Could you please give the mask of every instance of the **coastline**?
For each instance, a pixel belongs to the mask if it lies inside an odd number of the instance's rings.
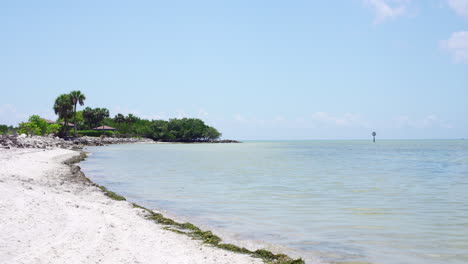
[[[208,231],[204,231],[189,223],[179,223],[165,217],[157,211],[147,209],[127,201],[122,197],[90,181],[75,163],[85,158],[83,152],[61,149],[44,150],[40,149],[13,149],[0,151],[0,193],[3,193],[0,205],[0,214],[10,216],[0,222],[0,247],[4,253],[0,253],[0,262],[17,263],[60,263],[73,259],[74,263],[94,261],[98,263],[153,263],[156,258],[161,263],[303,263],[302,260],[293,260],[282,254],[277,255],[265,250],[250,251],[233,245],[221,243],[221,239]],[[89,248],[88,243],[95,244],[96,248]],[[43,254],[29,254],[31,252],[43,252]],[[43,235],[44,239],[34,239]]]

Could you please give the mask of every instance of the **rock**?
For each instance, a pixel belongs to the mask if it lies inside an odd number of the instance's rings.
[[[94,137],[65,138],[65,139],[49,136],[42,137],[38,136],[26,137],[24,134],[19,136],[17,135],[0,135],[0,147],[19,148],[30,148],[47,149],[56,148],[75,149],[79,149],[85,146],[102,146],[110,144],[137,143],[136,142],[152,143],[154,141],[150,139],[124,138],[118,138],[106,137],[102,138]]]

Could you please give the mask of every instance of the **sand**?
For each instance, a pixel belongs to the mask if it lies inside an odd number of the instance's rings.
[[[39,149],[12,149],[8,150],[0,150],[0,263],[158,263],[217,263],[264,263],[260,259],[211,247],[189,237],[166,230],[162,226],[144,218],[142,209],[133,208],[128,202],[112,200],[103,194],[97,187],[85,184],[75,179],[70,172],[70,167],[61,162],[79,154],[78,152],[64,149],[43,150]]]

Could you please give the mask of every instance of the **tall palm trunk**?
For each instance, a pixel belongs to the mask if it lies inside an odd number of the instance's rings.
[[[74,135],[76,138],[76,109],[77,103],[75,103],[74,106]]]
[[[64,133],[66,137],[68,134],[68,118],[66,117],[64,117]]]

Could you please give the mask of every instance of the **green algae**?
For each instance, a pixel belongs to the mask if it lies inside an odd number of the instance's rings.
[[[125,201],[126,199],[126,198],[117,194],[116,193],[109,190],[103,186],[99,185],[96,186],[103,191],[105,195],[114,200],[119,201]]]
[[[199,230],[191,233],[192,236],[201,240],[205,243],[207,244],[218,245],[220,241],[221,243],[221,238],[215,235],[210,231],[203,231]]]
[[[164,227],[164,229],[175,233],[187,235],[187,233],[179,230],[177,229],[172,228],[168,227]]]
[[[80,162],[86,158],[87,157],[87,153],[83,151],[79,151],[79,155],[74,156],[63,162],[65,164],[70,166],[72,176],[78,177],[82,182],[98,187],[105,195],[114,200],[119,201],[124,201],[127,199],[126,198],[113,192],[109,190],[103,186],[96,184],[84,175],[79,166],[75,165],[75,164]]]
[[[249,250],[245,248],[241,248],[235,245],[231,244],[218,244],[217,247],[230,251],[235,252],[247,254],[251,254],[252,252]]]
[[[275,254],[267,250],[263,249],[252,251],[245,248],[241,248],[235,245],[231,244],[219,243],[223,240],[209,231],[204,231],[192,224],[187,222],[185,223],[179,223],[160,214],[152,211],[135,203],[132,203],[133,207],[136,208],[141,209],[147,212],[146,218],[159,224],[166,225],[164,229],[175,233],[187,235],[195,239],[203,241],[203,243],[211,245],[215,247],[233,252],[250,255],[254,257],[262,259],[266,264],[306,264],[302,259],[293,259],[286,255],[282,254]]]

